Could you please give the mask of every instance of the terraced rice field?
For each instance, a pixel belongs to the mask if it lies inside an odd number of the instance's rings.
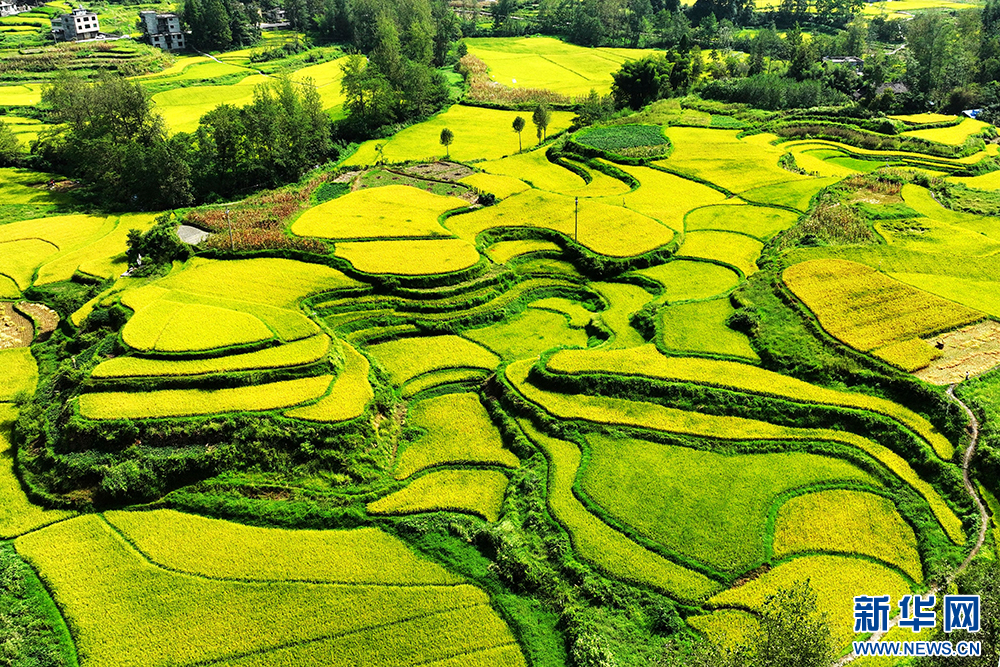
[[[479,261],[480,257],[474,246],[463,239],[440,239],[384,240],[337,243],[335,250],[336,256],[344,258],[357,270],[368,274],[419,275],[437,274],[457,271],[471,267]]]
[[[367,507],[368,511],[374,514],[402,515],[444,511],[472,514],[491,522],[498,521],[508,479],[504,473],[492,470],[442,470],[428,473],[417,478],[403,489],[371,503]]]
[[[705,301],[698,301],[673,305],[663,308],[660,312],[657,324],[657,341],[664,351],[729,356],[756,361],[758,357],[745,335],[728,327],[727,320],[735,311],[728,299],[719,298]]]

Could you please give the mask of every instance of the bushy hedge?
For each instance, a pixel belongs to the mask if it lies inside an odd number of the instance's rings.
[[[819,81],[809,80],[799,82],[774,74],[760,74],[751,77],[716,80],[709,83],[702,89],[701,94],[705,98],[730,102],[752,104],[757,107],[770,110],[797,108],[805,108],[843,103],[850,101],[844,94]]]

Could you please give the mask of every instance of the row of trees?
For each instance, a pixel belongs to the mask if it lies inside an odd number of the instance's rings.
[[[101,205],[119,209],[158,210],[234,196],[262,188],[272,188],[298,179],[306,170],[333,157],[330,122],[314,86],[309,83],[294,84],[286,78],[256,88],[252,104],[239,108],[223,104],[204,116],[195,132],[168,137],[161,117],[153,109],[148,93],[137,83],[118,77],[108,77],[94,85],[74,76],[63,76],[44,89],[43,100],[61,126],[53,133],[43,136],[35,149],[38,158],[53,170],[87,181]]]
[[[195,47],[206,50],[223,50],[235,45],[242,47],[256,43],[261,37],[259,22],[261,7],[255,2],[245,3],[238,0],[185,0],[181,14],[184,22],[191,31],[191,42]]]

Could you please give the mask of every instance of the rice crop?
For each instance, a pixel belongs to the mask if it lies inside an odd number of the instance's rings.
[[[710,182],[737,193],[766,185],[802,180],[806,178],[778,167],[778,160],[784,151],[759,139],[755,141],[737,139],[738,130],[730,130],[684,127],[668,127],[663,131],[674,147],[671,157],[656,163],[682,174]],[[732,158],[739,154],[738,161]]]
[[[713,644],[728,648],[732,648],[749,640],[759,627],[759,623],[754,615],[742,610],[732,609],[719,609],[706,614],[690,617],[686,621],[691,627],[705,635]]]
[[[720,584],[641,546],[607,524],[586,509],[573,492],[573,486],[581,461],[581,452],[574,443],[552,438],[535,429],[529,421],[520,419],[519,424],[526,435],[544,452],[549,464],[549,473],[547,502],[555,518],[569,532],[575,549],[581,557],[613,575],[627,580],[646,584],[667,592],[680,599],[690,601],[702,599],[719,590]]]
[[[792,497],[780,507],[775,521],[773,549],[775,557],[780,558],[795,553],[817,551],[864,555],[896,565],[918,583],[924,578],[914,531],[899,514],[891,500],[874,494],[850,490],[827,490]]]
[[[500,199],[504,199],[514,194],[525,191],[530,187],[521,180],[515,177],[489,173],[478,172],[462,178],[459,182],[468,186],[480,194],[491,194]]]
[[[48,510],[41,508],[29,501],[15,472],[15,451],[10,437],[17,414],[15,409],[12,405],[0,403],[0,539],[9,539],[44,526],[72,516],[72,512],[57,510]],[[7,369],[10,361],[5,351],[0,351],[0,367]]]
[[[344,367],[330,386],[329,393],[314,404],[285,412],[289,417],[324,422],[335,422],[358,418],[375,396],[369,380],[370,365],[367,359],[352,347],[344,342],[342,346],[344,354]]]
[[[390,185],[385,187],[367,188],[346,194],[305,211],[291,226],[291,232],[297,235],[336,239],[423,236],[447,236],[451,234],[438,223],[439,217],[447,211],[465,207],[469,204],[461,199],[433,194],[415,187],[400,185]]]
[[[536,188],[561,193],[582,189],[587,184],[578,174],[548,160],[545,147],[492,161],[481,163],[477,166],[487,173],[517,178]]]
[[[373,642],[383,640],[390,643],[419,642],[414,650],[451,656],[462,646],[445,644],[466,630],[475,644],[507,646],[514,638],[490,607],[488,595],[471,585],[453,583],[453,577],[441,570],[441,583],[399,586],[320,583],[287,581],[225,581],[167,571],[149,562],[99,516],[91,515],[53,525],[17,539],[16,549],[42,576],[71,625],[81,659],[94,666],[143,667],[154,664],[266,660],[266,655],[323,640],[327,649],[323,660],[295,663],[309,667],[340,663],[342,646],[345,660],[362,648],[380,650]],[[403,572],[388,578],[404,577],[415,559],[379,557],[379,573]],[[213,545],[209,552],[234,551],[238,558],[262,561],[228,541]],[[442,639],[427,635],[426,623],[431,621]]]
[[[208,390],[194,389],[182,389],[141,392],[95,392],[82,394],[79,399],[79,409],[82,416],[91,419],[136,419],[200,415],[240,411],[262,411],[288,407],[321,397],[326,391],[334,377],[326,375],[243,387]]]
[[[842,443],[867,453],[923,496],[950,539],[957,544],[965,544],[961,521],[945,503],[935,489],[919,477],[905,460],[884,446],[852,433],[823,429],[810,429],[780,426],[770,423],[742,418],[717,416],[679,410],[649,403],[600,396],[570,395],[545,391],[526,381],[532,360],[514,362],[507,367],[506,378],[523,396],[554,416],[563,419],[581,419],[597,423],[637,427],[676,433],[727,440],[826,440]]]
[[[646,49],[587,48],[570,44],[556,38],[535,36],[528,38],[521,37],[503,38],[466,38],[469,52],[486,63],[493,78],[499,84],[516,88],[531,88],[548,90],[569,96],[586,96],[592,89],[603,95],[611,91],[612,75],[627,60],[637,59],[654,52]]]
[[[462,337],[451,335],[412,337],[398,339],[369,346],[366,351],[388,374],[391,381],[395,384],[400,385],[420,375],[433,371],[451,368],[479,368],[492,372],[500,362],[499,357],[483,347]]]
[[[758,357],[745,335],[728,327],[727,320],[735,311],[728,299],[722,298],[706,301],[683,303],[664,307],[659,311],[658,336],[664,348],[671,351],[731,356],[756,361]]]
[[[505,449],[503,441],[476,394],[470,393],[444,395],[420,401],[411,405],[407,424],[422,431],[421,435],[401,451],[394,474],[397,479],[404,479],[424,469],[445,464],[484,464],[517,467],[519,461],[509,450]]]
[[[450,158],[462,162],[483,159],[495,159],[518,152],[518,135],[510,129],[515,118],[526,114],[522,112],[473,107],[457,104],[426,121],[406,128],[387,140],[372,140],[361,145],[357,152],[342,162],[346,166],[366,166],[382,162],[394,162],[434,160],[444,157],[444,151],[439,142],[440,132],[446,127],[454,132],[454,142],[450,147]],[[548,129],[549,137],[569,128],[573,116],[570,112],[554,111]],[[529,145],[532,139],[530,135],[521,137]]]
[[[344,258],[360,271],[372,274],[410,275],[430,275],[458,271],[475,265],[480,256],[474,246],[462,239],[410,239],[400,240],[349,242],[336,243],[335,255]]]
[[[777,233],[794,225],[799,216],[786,210],[757,206],[735,205],[728,204],[701,208],[690,212],[685,219],[685,226],[688,231],[705,230],[718,230],[736,232],[749,235],[765,241]]]
[[[866,473],[844,461],[815,454],[783,453],[728,455],[628,438],[589,434],[586,438],[591,447],[591,455],[582,475],[583,489],[593,501],[616,520],[668,549],[720,571],[735,574],[749,570],[767,558],[766,527],[770,508],[780,495],[796,488],[826,482],[879,484]]]
[[[454,368],[434,371],[421,375],[407,382],[404,386],[401,393],[404,398],[410,398],[422,391],[448,384],[457,383],[467,384],[469,383],[480,384],[488,377],[488,372],[482,369],[464,368]]]
[[[800,557],[780,565],[742,586],[722,592],[709,600],[709,604],[721,606],[737,606],[759,609],[768,596],[799,581],[808,580],[818,599],[818,610],[828,613],[833,637],[839,646],[847,646],[854,636],[853,596],[872,595],[875,590],[880,595],[889,594],[893,601],[910,592],[910,587],[903,577],[889,568],[861,559],[842,556],[818,555]]]
[[[345,100],[341,86],[343,75],[344,58],[338,58],[327,62],[307,66],[294,72],[290,77],[292,81],[300,85],[306,85],[311,82],[318,92],[323,109],[328,111],[332,111],[334,116],[340,115],[340,110]]]
[[[41,101],[42,84],[24,84],[20,85],[8,85],[0,86],[0,105],[7,106],[37,106]]]
[[[961,122],[952,126],[924,129],[910,130],[902,133],[903,136],[911,136],[950,145],[961,146],[970,136],[978,133],[991,126],[985,122],[970,118],[964,118]]]
[[[0,386],[0,402],[9,401],[22,392],[34,393],[38,378],[37,365],[29,347],[20,347],[9,349],[0,349],[0,369],[3,369],[3,382]]]
[[[618,257],[625,257],[641,254],[670,243],[674,236],[672,230],[646,215],[593,199],[579,200],[578,228],[574,225],[576,206],[573,197],[533,189],[510,197],[495,205],[449,218],[444,224],[458,236],[472,240],[482,231],[495,228],[520,227],[551,229],[573,239],[576,235],[579,243],[597,253]],[[545,216],[539,216],[538,211],[545,211]]]
[[[147,511],[111,511],[103,517],[148,559],[159,566],[186,573],[205,577],[262,581],[300,581],[351,584],[459,584],[461,579],[432,562],[418,557],[396,538],[376,528],[367,527],[339,530],[296,530],[251,526],[164,509]],[[393,568],[384,567],[386,562],[395,564]]]
[[[626,208],[650,217],[678,232],[684,230],[684,217],[691,210],[702,206],[723,202],[725,195],[703,184],[652,168],[621,165],[614,165],[618,168],[637,179],[640,184],[639,188],[621,197],[609,197],[602,200],[606,203],[617,206],[622,201]]]
[[[982,318],[982,313],[938,297],[895,280],[865,265],[837,259],[808,260],[784,270],[783,280],[815,315],[825,330],[851,347],[867,352],[906,340],[956,328]]]
[[[170,352],[201,351],[260,342],[271,339],[274,334],[261,320],[248,314],[227,309],[201,305],[183,304],[163,299],[155,302],[139,311],[127,322],[121,334],[125,343],[136,350]]]
[[[924,124],[933,124],[953,121],[957,118],[952,115],[932,113],[922,113],[920,114],[911,114],[891,115],[889,118],[902,121],[909,124],[919,125]]]
[[[611,330],[613,337],[610,343],[610,347],[629,347],[643,344],[645,341],[636,329],[632,326],[631,317],[647,303],[652,300],[652,296],[642,287],[626,283],[598,282],[590,282],[589,287],[600,295],[608,307],[599,313],[598,318],[606,328]]]
[[[565,318],[560,314],[538,309],[529,309],[512,318],[486,327],[466,330],[463,335],[505,359],[534,358],[543,351],[558,346],[585,347],[589,336],[583,330],[571,328]]]
[[[494,244],[487,249],[487,254],[494,262],[501,263],[505,263],[514,257],[533,252],[558,252],[561,250],[558,245],[550,241],[528,239],[523,240],[502,241]]]
[[[502,472],[490,470],[442,470],[428,473],[414,480],[406,487],[367,505],[367,510],[373,514],[388,514],[393,515],[445,511],[474,514],[492,522],[498,521],[508,479]]]
[[[813,198],[822,190],[840,180],[840,176],[829,176],[821,178],[764,186],[742,192],[740,196],[747,201],[762,204],[787,206],[804,212],[808,209]]]
[[[530,302],[532,303],[528,307],[559,312],[566,316],[571,327],[578,328],[582,328],[588,325],[595,316],[595,313],[585,308],[577,302],[563,297],[550,297]]]
[[[253,352],[200,359],[182,359],[174,360],[128,356],[112,358],[99,364],[92,372],[92,378],[154,377],[159,376],[176,377],[261,369],[289,367],[313,363],[325,357],[330,347],[330,339],[325,335],[317,335],[298,341]]]
[[[625,350],[613,350],[561,351],[550,357],[547,366],[551,371],[565,373],[586,373],[590,372],[640,375],[670,381],[706,384],[727,389],[778,397],[790,400],[832,405],[874,412],[889,417],[910,429],[926,440],[943,459],[950,459],[954,450],[953,445],[924,417],[896,403],[882,398],[859,393],[829,389],[755,366],[723,360],[664,356],[651,345]]]
[[[118,276],[128,268],[125,254],[127,247],[126,241],[129,231],[133,229],[144,232],[151,228],[155,221],[155,214],[134,213],[121,215],[114,231],[88,245],[79,252],[79,263],[76,268],[82,273],[101,278],[112,278]]]
[[[688,260],[674,260],[670,262],[634,272],[662,284],[664,289],[657,301],[668,303],[683,301],[706,299],[726,293],[738,285],[740,281],[739,275],[731,269],[714,263]]]
[[[190,85],[157,93],[152,96],[156,111],[162,116],[171,133],[188,132],[196,131],[203,116],[223,104],[240,107],[253,103],[254,91],[256,87],[267,83],[267,78],[240,68],[232,69],[228,73],[243,71],[249,75],[237,84],[225,85]],[[193,77],[199,78],[205,70],[199,70],[203,65],[187,67]],[[234,66],[226,65],[229,69]]]
[[[683,257],[694,257],[718,261],[737,268],[746,276],[753,275],[758,269],[756,262],[760,255],[764,245],[759,241],[746,235],[719,231],[695,231],[685,235],[684,242],[676,255]]]
[[[23,239],[4,242],[0,242],[0,273],[10,278],[17,288],[17,293],[12,296],[19,296],[20,292],[27,288],[32,284],[38,266],[47,258],[59,252],[58,247],[47,241],[39,239]]]
[[[58,247],[62,251],[68,251],[90,240],[100,231],[106,220],[104,216],[76,215],[67,215],[31,220],[27,220],[0,225],[0,243],[30,239],[40,239]]]

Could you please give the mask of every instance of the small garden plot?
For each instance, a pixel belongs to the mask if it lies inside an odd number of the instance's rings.
[[[685,219],[685,226],[688,231],[705,230],[719,230],[743,233],[765,241],[777,233],[794,225],[799,216],[794,213],[785,210],[759,206],[735,205],[720,205],[701,208],[690,212]]]
[[[745,141],[737,138],[738,130],[729,130],[683,127],[669,127],[663,131],[675,148],[669,158],[656,163],[685,175],[710,182],[737,193],[763,186],[806,179],[778,166],[778,161],[784,150],[759,141]]]
[[[967,138],[992,126],[982,121],[970,118],[965,118],[958,124],[945,127],[912,130],[904,132],[902,136],[910,136],[950,145],[961,146]]]
[[[761,242],[749,236],[727,232],[707,231],[689,232],[685,237],[684,242],[677,254],[679,256],[700,258],[717,261],[736,267],[746,276],[753,275],[758,269],[756,263],[764,246]]]
[[[289,407],[315,399],[325,394],[334,377],[328,375],[242,387],[210,390],[190,389],[165,390],[142,392],[105,392],[85,393],[80,396],[79,407],[81,415],[90,419],[136,419],[189,416],[242,411],[263,411]]]
[[[473,514],[491,522],[498,521],[508,479],[502,472],[490,470],[443,470],[428,473],[416,479],[403,489],[371,503],[366,507],[371,514],[400,515],[444,511]]]
[[[889,118],[902,121],[906,123],[915,125],[932,124],[955,121],[957,117],[951,115],[931,113],[924,113],[920,114],[898,115],[890,115]]]
[[[122,332],[122,340],[133,349],[149,352],[153,351],[173,353],[201,351],[247,345],[273,339],[274,333],[261,320],[246,313],[211,306],[184,304],[164,299],[156,301],[136,313],[126,324]]]
[[[519,152],[518,135],[510,129],[515,118],[519,116],[530,118],[530,113],[456,105],[426,121],[406,128],[387,140],[375,140],[363,143],[356,153],[341,164],[365,166],[383,162],[393,163],[397,162],[433,160],[444,157],[446,152],[439,142],[441,130],[447,127],[454,133],[454,141],[449,150],[451,159],[462,162],[481,159],[496,159]],[[573,117],[571,112],[554,111],[548,129],[549,137],[569,128]],[[523,136],[524,143],[530,143],[532,136]],[[380,153],[376,146],[383,147]]]
[[[709,600],[709,604],[757,609],[763,605],[767,597],[800,581],[808,580],[817,595],[819,611],[828,613],[834,641],[841,647],[847,647],[854,636],[853,596],[870,595],[869,591],[881,591],[880,595],[888,594],[894,601],[911,592],[909,584],[901,575],[886,567],[858,558],[827,555],[801,557],[780,565],[744,585],[719,594]]]
[[[658,336],[663,348],[670,351],[720,355],[737,357],[757,361],[758,357],[745,335],[728,327],[727,320],[736,311],[726,298],[707,301],[684,303],[665,307],[659,311]]]
[[[583,558],[613,575],[626,580],[650,585],[682,600],[691,601],[703,599],[720,588],[720,584],[699,573],[684,567],[639,545],[591,513],[575,495],[573,487],[581,462],[581,453],[576,444],[550,437],[540,432],[527,420],[520,420],[519,424],[527,436],[544,451],[549,461],[548,504],[554,516],[570,533],[575,550]]]
[[[582,328],[588,325],[595,316],[595,313],[585,308],[577,302],[572,300],[560,297],[550,297],[533,301],[530,305],[531,308],[553,311],[562,313],[567,317],[571,327],[578,328]]]
[[[585,130],[574,137],[577,143],[610,153],[632,157],[639,157],[644,158],[660,156],[666,153],[669,148],[669,144],[663,133],[662,127],[658,125],[647,125],[631,124],[629,125],[616,125],[605,127],[595,127]]]
[[[481,346],[458,336],[451,335],[404,338],[368,346],[367,352],[388,374],[391,381],[397,386],[425,373],[450,368],[477,368],[493,372],[500,361],[498,356]]]
[[[866,556],[895,565],[917,583],[923,581],[923,570],[913,529],[899,514],[892,501],[879,495],[852,490],[827,490],[795,496],[783,504],[779,510],[774,525],[773,555],[779,559],[794,553],[823,552],[840,552],[852,555]]]
[[[573,197],[536,190],[531,190],[510,197],[499,204],[449,218],[444,224],[457,235],[471,240],[487,229],[510,227],[525,227],[555,230],[572,240],[578,228],[578,243],[597,253],[617,257],[626,257],[645,253],[670,243],[674,237],[673,231],[649,217],[631,210],[589,199],[579,201],[579,223],[576,229],[574,224],[575,206]],[[544,210],[544,217],[538,214]]]
[[[468,186],[480,194],[491,194],[500,199],[504,199],[514,194],[525,191],[531,187],[516,177],[495,174],[478,172],[462,178],[459,182]]]
[[[9,349],[0,349],[0,368],[3,374],[3,381],[0,385],[0,402],[9,401],[23,392],[34,393],[38,378],[37,364],[28,346]]]
[[[502,241],[491,245],[487,251],[487,255],[496,263],[505,263],[515,257],[525,254],[535,252],[560,252],[561,248],[556,244],[550,241],[528,239],[524,240]]]
[[[19,554],[38,570],[73,629],[78,650],[94,666],[138,667],[168,663],[229,662],[243,659],[267,661],[276,651],[297,650],[316,641],[325,642],[323,658],[292,662],[307,667],[365,661],[359,655],[376,653],[388,646],[415,644],[431,659],[449,657],[466,650],[466,646],[505,646],[515,643],[510,631],[489,605],[488,595],[472,585],[455,583],[455,578],[440,567],[421,563],[411,585],[384,585],[407,579],[416,558],[400,554],[406,548],[399,543],[385,550],[379,558],[377,585],[269,580],[258,581],[220,580],[167,571],[149,562],[99,516],[91,515],[66,521],[19,538],[15,545]],[[265,553],[287,563],[292,562],[267,550],[248,549],[232,538],[214,543],[209,553],[235,553],[251,562],[263,561],[256,554]],[[337,576],[347,578],[358,554],[334,544],[334,548],[319,546],[320,553],[342,552],[342,560],[325,566],[328,573],[339,564]],[[307,546],[324,543],[321,533],[305,537]],[[185,541],[180,535],[157,542],[165,546]],[[255,529],[241,528],[225,529],[230,537]],[[251,538],[250,544],[283,539]],[[368,548],[384,546],[374,539]],[[387,656],[389,666],[396,664],[394,656]],[[273,572],[277,568],[269,563],[262,566]]]
[[[543,89],[569,96],[586,96],[592,89],[603,95],[610,92],[613,74],[626,62],[655,52],[648,49],[587,48],[570,44],[556,38],[535,36],[528,38],[521,37],[503,38],[466,38],[469,52],[485,62],[493,79],[504,86]]]
[[[783,453],[728,455],[634,439],[592,434],[586,436],[591,455],[582,475],[582,488],[592,500],[615,520],[674,553],[680,554],[714,570],[734,575],[751,569],[767,559],[767,523],[770,508],[781,495],[799,487],[830,482],[858,483],[878,486],[877,482],[866,473],[845,461],[807,453]]]
[[[707,205],[721,202],[725,199],[725,195],[705,185],[668,173],[647,167],[637,167],[622,165],[614,165],[640,181],[640,188],[621,197],[610,197],[603,200],[606,204],[619,205],[623,201],[627,209],[636,211],[657,220],[678,232],[684,229],[684,217],[690,210]]]
[[[485,162],[477,165],[487,173],[517,178],[536,188],[557,192],[576,191],[586,186],[584,179],[574,172],[547,159],[547,149],[543,147],[529,152],[525,152],[498,160]]]
[[[431,275],[457,271],[471,267],[479,261],[480,255],[473,245],[462,239],[413,239],[405,240],[350,242],[336,243],[335,255],[348,261],[359,271],[371,274],[411,275]]]
[[[399,540],[375,528],[363,528],[343,530],[291,530],[253,526],[162,509],[149,511],[112,511],[104,515],[105,520],[124,534],[131,543],[156,565],[185,573],[211,578],[283,581],[303,581],[363,585],[367,584],[398,585],[461,583],[461,579],[433,563],[416,556]],[[397,567],[384,567],[388,561]]]
[[[411,406],[408,421],[409,425],[422,430],[422,435],[406,447],[399,456],[395,472],[396,479],[404,479],[424,469],[445,464],[486,464],[517,468],[518,460],[510,451],[505,449],[503,441],[475,393],[457,394],[448,394],[420,401]]]
[[[983,318],[982,313],[906,285],[862,264],[836,259],[821,259],[790,266],[783,274],[784,281],[815,315],[825,330],[846,344],[859,350],[879,355],[880,349],[924,336],[956,328]],[[909,356],[916,355],[918,363],[924,358],[914,349]],[[903,363],[906,359],[893,359],[897,363]]]
[[[787,206],[804,212],[808,209],[813,198],[822,190],[838,181],[841,177],[835,176],[823,177],[762,187],[742,192],[741,197],[747,201],[766,205]]]
[[[731,269],[714,263],[688,260],[675,260],[664,264],[634,272],[662,284],[664,289],[657,301],[668,303],[704,299],[724,294],[737,286],[740,281],[739,275]]]
[[[13,406],[0,403],[0,539],[10,539],[41,527],[71,517],[73,513],[67,511],[42,509],[28,499],[15,472],[15,454],[11,438],[11,433],[17,414]],[[0,367],[9,368],[5,350],[0,352]]]
[[[250,370],[291,367],[314,363],[325,357],[330,347],[330,338],[322,334],[291,343],[253,352],[201,359],[187,359],[171,360],[147,358],[136,356],[116,357],[103,362],[94,369],[91,377],[98,378],[153,377],[173,377],[235,372]]]
[[[466,331],[464,336],[480,344],[499,355],[505,360],[537,357],[541,352],[558,346],[583,347],[587,346],[588,336],[583,330],[571,328],[562,314],[536,309],[529,309],[511,319],[485,327]]]
[[[774,396],[789,400],[832,405],[874,412],[891,418],[908,427],[927,441],[943,459],[950,459],[953,453],[953,445],[925,418],[900,405],[885,399],[858,393],[829,389],[747,364],[713,359],[664,356],[651,345],[625,350],[572,350],[560,351],[549,358],[547,368],[553,372],[574,374],[589,373],[609,373],[644,376],[669,381],[706,384],[732,390]]]
[[[343,343],[344,359],[344,366],[340,373],[330,386],[329,393],[315,404],[286,412],[287,416],[307,420],[323,422],[337,422],[358,418],[375,396],[368,377],[370,368],[368,360],[351,346]]]
[[[432,194],[420,189],[403,185],[390,185],[385,187],[369,188],[350,193],[319,205],[304,212],[291,226],[291,232],[297,235],[336,239],[393,237],[450,236],[449,232],[440,225],[439,218],[445,212],[468,206],[464,200]]]

